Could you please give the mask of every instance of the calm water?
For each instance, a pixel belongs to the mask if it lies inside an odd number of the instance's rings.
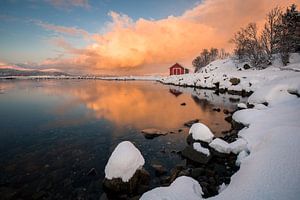
[[[122,82],[83,80],[51,80],[31,81],[0,81],[0,189],[1,199],[53,199],[99,199],[102,193],[101,183],[104,177],[104,168],[109,157],[115,146],[121,141],[130,140],[140,149],[146,161],[146,168],[153,176],[154,172],[150,164],[162,164],[169,170],[177,164],[186,162],[173,151],[181,151],[185,146],[188,129],[183,126],[184,122],[197,118],[209,126],[217,136],[222,136],[222,131],[230,129],[230,124],[225,121],[223,112],[217,112],[212,109],[217,108],[232,110],[236,107],[237,102],[233,103],[229,101],[229,95],[216,95],[211,91],[178,88],[151,82]],[[146,128],[155,128],[168,131],[174,131],[175,133],[148,140],[139,132]],[[94,167],[98,172],[96,176],[87,176],[88,171]],[[151,183],[152,187],[158,185],[158,180],[153,178]],[[183,129],[182,133],[178,133],[178,129]],[[180,106],[184,101],[187,106]]]

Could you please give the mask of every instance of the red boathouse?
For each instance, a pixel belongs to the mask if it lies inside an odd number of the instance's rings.
[[[169,68],[170,70],[170,75],[179,75],[187,73],[189,73],[189,70],[181,66],[181,65],[177,63],[175,64]]]

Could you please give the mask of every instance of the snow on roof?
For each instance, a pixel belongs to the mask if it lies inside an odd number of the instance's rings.
[[[128,182],[132,176],[133,176],[137,169],[139,169],[143,166],[145,162],[143,157],[140,152],[131,142],[127,141],[124,141],[117,145],[117,146],[109,159],[107,164],[105,168],[105,178],[110,179],[117,178],[121,178],[123,182]]]

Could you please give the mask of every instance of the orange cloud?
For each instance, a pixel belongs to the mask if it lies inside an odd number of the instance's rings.
[[[246,0],[242,1],[238,0],[207,0],[187,11],[180,16],[170,16],[164,19],[156,20],[149,20],[141,18],[135,21],[126,15],[110,12],[109,14],[112,18],[112,22],[107,26],[108,31],[103,34],[94,34],[90,36],[95,42],[83,49],[74,51],[74,48],[65,48],[68,53],[76,54],[72,59],[64,60],[64,64],[81,66],[92,72],[96,72],[141,73],[166,71],[168,66],[175,62],[180,62],[186,65],[190,66],[193,58],[204,48],[216,47],[231,50],[232,46],[228,43],[229,40],[238,29],[250,22],[255,22],[262,23],[268,11],[278,5],[284,8],[293,3],[300,4],[298,0],[294,1],[288,0]],[[68,32],[63,29],[61,31]]]

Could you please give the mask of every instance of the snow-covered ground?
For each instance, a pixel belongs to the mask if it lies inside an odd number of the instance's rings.
[[[300,72],[300,58],[299,54],[291,54],[290,65],[283,67],[279,60],[275,60],[273,65],[263,70],[244,69],[244,63],[238,63],[230,58],[222,60],[217,60],[203,68],[201,70],[199,73],[195,73],[180,75],[176,75],[164,77],[160,79],[161,83],[170,84],[181,86],[186,86],[206,88],[214,88],[218,83],[220,89],[226,89],[236,91],[240,91],[244,90],[248,92],[256,90],[266,84],[266,83],[278,78],[285,79],[292,77],[299,77],[299,74],[294,72],[296,71]],[[235,78],[240,79],[238,84],[230,82]]]
[[[239,199],[247,200],[260,199],[280,199],[295,200],[299,199],[300,189],[300,89],[300,71],[300,55],[293,54],[290,66],[284,68],[278,63],[264,70],[243,70],[239,71],[236,65],[229,59],[220,61],[216,61],[203,69],[204,73],[182,75],[163,78],[161,82],[178,85],[185,85],[207,87],[213,87],[216,82],[220,82],[220,87],[238,91],[243,90],[255,92],[249,98],[247,103],[255,105],[253,108],[240,110],[234,113],[233,119],[247,126],[238,133],[239,139],[235,144],[227,145],[217,141],[215,146],[219,148],[228,147],[232,151],[239,153],[237,163],[240,167],[239,171],[231,177],[231,181],[229,185],[220,187],[220,194],[214,197],[208,198],[210,200],[216,200]],[[154,189],[144,194],[141,199],[152,199],[148,197],[157,197],[154,199],[163,199],[170,200],[177,199],[170,193],[172,186],[165,188]],[[182,184],[179,182],[182,193],[187,194],[183,199],[195,199],[194,192],[187,193],[191,190],[190,184]],[[240,79],[240,83],[236,85],[231,85],[230,78],[236,78]],[[198,185],[193,187],[198,189]]]

